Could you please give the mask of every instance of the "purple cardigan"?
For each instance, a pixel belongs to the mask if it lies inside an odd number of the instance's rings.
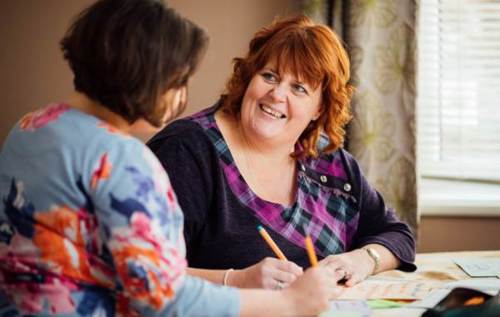
[[[312,159],[297,160],[298,188],[295,203],[289,207],[263,200],[252,191],[238,171],[231,154],[214,118],[218,104],[187,118],[174,122],[153,137],[148,144],[167,171],[185,216],[184,234],[186,241],[188,262],[191,267],[212,269],[243,268],[254,264],[266,257],[275,256],[256,230],[258,225],[264,226],[288,259],[305,268],[310,264],[303,244],[304,228],[310,233],[319,258],[348,251],[372,243],[384,245],[401,261],[400,270],[414,271],[415,242],[409,227],[398,219],[393,210],[387,208],[380,194],[367,182],[354,158],[343,149]],[[327,139],[322,139],[318,146],[324,146]]]

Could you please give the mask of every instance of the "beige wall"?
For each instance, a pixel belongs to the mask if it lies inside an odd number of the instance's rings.
[[[420,237],[418,247],[418,252],[456,251],[473,250],[500,250],[500,217],[450,217],[422,216],[420,226]]]
[[[59,51],[58,42],[69,24],[70,19],[83,8],[90,4],[93,0],[24,0],[20,1],[0,1],[0,95],[2,99],[0,106],[0,144],[2,144],[9,130],[22,114],[51,102],[65,99],[72,89],[71,74]],[[276,15],[285,15],[298,11],[299,0],[212,0],[208,1],[194,0],[174,0],[167,2],[182,14],[207,29],[211,39],[209,49],[201,67],[193,79],[190,88],[188,114],[212,104],[220,94],[231,69],[231,58],[244,53],[251,37],[257,29],[271,22]]]
[[[58,43],[73,15],[92,2],[92,0],[23,0],[19,1],[0,1],[0,145],[11,127],[22,114],[50,102],[64,99],[71,91],[71,73],[59,53]],[[284,15],[297,10],[299,1],[285,0],[212,0],[208,1],[196,0],[173,0],[169,3],[186,16],[207,29],[211,37],[210,47],[199,71],[193,78],[190,89],[188,114],[209,105],[215,101],[222,90],[231,68],[231,57],[243,54],[252,35],[260,27],[269,23],[276,14]],[[430,251],[500,248],[500,219],[460,218],[425,218],[421,221],[419,251]]]
[[[71,88],[71,75],[59,52],[58,41],[62,37],[72,15],[91,2],[90,0],[66,1],[46,0],[26,1],[0,1],[0,145],[12,126],[20,116],[28,111],[39,107],[49,102],[61,100],[67,96]]]

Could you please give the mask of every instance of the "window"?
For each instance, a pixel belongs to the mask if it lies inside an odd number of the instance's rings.
[[[420,6],[418,44],[419,48],[418,93],[417,103],[418,111],[418,155],[420,172],[423,177],[448,179],[479,180],[500,184],[500,0],[420,0]]]
[[[421,0],[420,5],[418,43],[419,47],[418,74],[418,124],[417,129],[419,171],[422,177],[420,184],[420,204],[422,213],[427,215],[496,216],[500,215],[500,0]]]

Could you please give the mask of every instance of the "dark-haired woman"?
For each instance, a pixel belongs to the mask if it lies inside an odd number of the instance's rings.
[[[207,40],[204,32],[158,0],[100,0],[79,15],[61,42],[62,50],[74,74],[75,91],[67,101],[52,104],[24,116],[12,130],[3,147],[0,156],[0,316],[212,316],[313,315],[327,307],[329,298],[336,295],[335,281],[339,278],[334,270],[322,268],[310,270],[288,290],[279,292],[256,290],[239,291],[233,288],[215,286],[200,279],[186,276],[185,246],[183,236],[183,216],[165,171],[150,150],[132,136],[136,132],[163,125],[184,109],[186,102],[186,84],[203,52]]]
[[[304,248],[304,235],[309,231],[322,264],[336,270],[345,277],[348,287],[373,274],[390,269],[414,270],[415,242],[409,227],[398,219],[393,210],[386,207],[380,194],[367,182],[354,158],[342,148],[345,126],[350,118],[349,104],[353,88],[349,84],[349,61],[346,52],[334,32],[326,26],[315,24],[305,16],[299,16],[277,21],[256,33],[250,44],[247,56],[235,59],[234,71],[227,85],[227,94],[214,106],[190,117],[171,124],[148,143],[167,169],[184,213],[188,263],[192,274],[234,286],[279,289],[291,284],[309,264]],[[264,226],[289,260],[280,261],[259,236],[257,225]]]

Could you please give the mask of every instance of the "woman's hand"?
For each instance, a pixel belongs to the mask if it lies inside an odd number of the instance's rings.
[[[302,268],[292,262],[280,260],[275,258],[267,257],[258,263],[245,269],[232,272],[228,278],[228,285],[244,288],[254,288],[277,289],[286,288],[300,276],[303,274]]]
[[[365,250],[357,249],[352,251],[336,255],[331,255],[319,262],[320,265],[329,267],[339,272],[344,278],[346,280],[345,285],[350,287],[362,281],[372,274],[375,266],[373,259],[369,256]]]
[[[328,309],[330,300],[337,298],[341,292],[341,288],[337,286],[337,282],[342,276],[334,268],[327,266],[316,266],[309,269],[285,290],[283,290],[287,297],[292,299],[293,311],[298,315],[313,315],[315,316]]]

